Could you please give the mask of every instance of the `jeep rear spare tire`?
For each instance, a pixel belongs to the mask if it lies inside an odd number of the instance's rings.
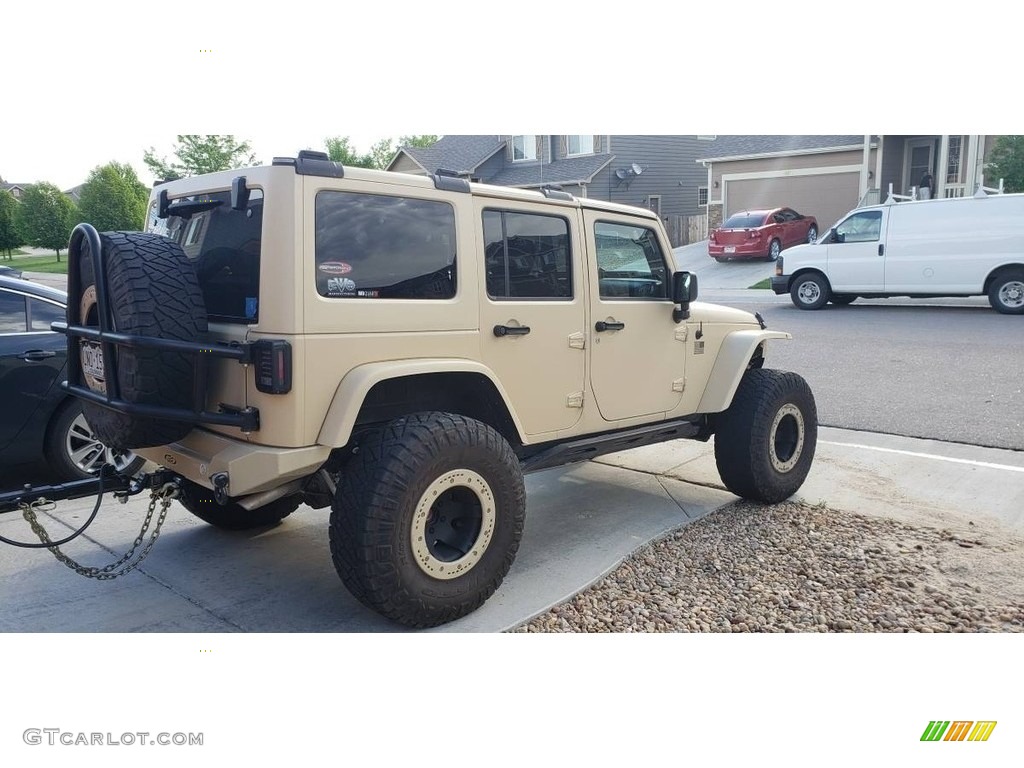
[[[803,378],[794,373],[763,369],[752,369],[745,373],[729,409],[718,416],[715,438],[715,459],[722,481],[731,492],[743,498],[766,503],[776,503],[788,498],[799,489],[808,474],[815,452],[817,433],[816,405],[810,389]]]
[[[131,232],[107,232],[100,235],[107,275],[108,294],[113,329],[122,333],[192,342],[199,341],[207,333],[207,315],[194,267],[178,244],[164,236]],[[194,358],[188,354],[122,346],[115,349],[121,398],[127,402],[191,409],[193,392]],[[191,429],[191,423],[129,415],[83,400],[83,412],[100,441],[114,449],[130,449],[167,444],[183,438]],[[88,238],[82,238],[78,260],[82,289],[78,311],[81,325],[99,327],[93,263]],[[105,382],[89,373],[83,364],[83,380],[92,391],[106,392]],[[86,342],[79,340],[84,361]]]
[[[525,488],[519,461],[506,440],[489,425],[460,415],[430,411],[402,417],[362,438],[340,477],[330,520],[330,546],[335,567],[346,586],[359,601],[394,621],[413,627],[430,627],[456,619],[476,609],[497,589],[515,558],[525,521]]]

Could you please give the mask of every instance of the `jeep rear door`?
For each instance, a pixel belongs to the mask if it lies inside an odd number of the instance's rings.
[[[571,205],[537,204],[479,197],[474,200],[479,237],[477,250],[485,263],[480,279],[480,332],[481,360],[494,372],[511,401],[526,434],[532,438],[573,427],[582,414],[585,373],[585,303],[579,209]]]
[[[684,346],[677,341],[671,296],[671,271],[665,255],[668,246],[659,236],[655,221],[648,226],[634,218],[603,211],[586,210],[584,214],[589,254],[588,267],[591,313],[589,329],[591,366],[590,382],[602,417],[608,422],[666,413],[679,405],[684,385]]]

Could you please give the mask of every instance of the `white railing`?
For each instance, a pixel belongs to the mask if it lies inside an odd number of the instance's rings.
[[[880,190],[876,188],[872,188],[867,190],[857,204],[857,208],[876,205],[880,202]]]
[[[946,184],[943,194],[944,198],[960,198],[965,196],[966,192],[966,184]]]

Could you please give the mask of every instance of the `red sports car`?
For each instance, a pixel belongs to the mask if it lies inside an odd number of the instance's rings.
[[[738,212],[729,217],[723,225],[710,232],[708,250],[710,256],[721,262],[733,258],[766,258],[770,261],[775,261],[783,249],[798,244],[815,242],[818,235],[816,219],[812,216],[804,216],[789,208],[776,208],[768,210],[753,210]]]

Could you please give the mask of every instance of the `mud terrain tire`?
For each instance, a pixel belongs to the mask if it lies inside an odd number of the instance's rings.
[[[333,563],[346,586],[359,601],[394,621],[413,627],[430,627],[451,621],[474,611],[497,589],[513,562],[522,535],[525,517],[525,491],[520,463],[507,441],[491,426],[457,414],[427,412],[402,417],[365,436],[340,477],[330,520],[330,541]]]

